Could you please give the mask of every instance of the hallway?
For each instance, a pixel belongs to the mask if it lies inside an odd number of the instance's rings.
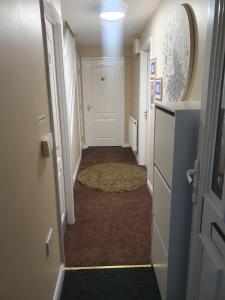
[[[91,190],[83,186],[77,181],[74,188],[75,200],[75,209],[76,223],[73,225],[68,225],[65,234],[65,252],[66,266],[73,267],[107,266],[126,265],[143,265],[150,264],[151,235],[151,212],[152,200],[147,185],[133,192],[117,193],[108,193]],[[136,164],[135,158],[130,148],[112,147],[92,147],[83,151],[82,159],[80,171],[91,165],[100,163],[117,162],[123,162],[131,164]]]
[[[0,190],[1,224],[1,245],[0,300],[127,300],[225,300],[225,295],[225,63],[225,0],[219,0],[142,0],[1,0],[0,5],[0,37],[1,93],[0,128],[1,186]]]

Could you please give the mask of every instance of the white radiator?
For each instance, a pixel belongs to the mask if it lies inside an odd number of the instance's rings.
[[[136,119],[135,119],[131,116],[129,116],[128,125],[128,140],[129,144],[131,147],[133,151],[133,152],[137,152],[137,142],[138,136],[137,138],[138,130],[138,123]]]

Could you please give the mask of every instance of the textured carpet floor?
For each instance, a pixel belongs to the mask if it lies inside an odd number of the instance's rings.
[[[74,188],[75,196],[75,206],[76,224],[67,226],[64,242],[65,246],[65,250],[66,266],[97,266],[120,265],[131,265],[150,264],[151,234],[151,216],[152,200],[146,185],[136,191],[121,193],[114,193],[100,192],[88,189],[82,185],[77,181]],[[80,169],[82,170],[87,167],[98,163],[117,162],[136,164],[134,156],[132,152],[129,148],[113,147],[95,147],[84,150]]]
[[[153,268],[136,268],[134,269],[121,269],[93,270],[71,271],[66,272],[62,291],[61,300],[137,300],[161,300]]]

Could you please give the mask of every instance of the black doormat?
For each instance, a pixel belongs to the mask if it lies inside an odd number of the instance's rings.
[[[106,269],[82,270],[70,271],[66,271],[61,296],[61,300],[137,300],[161,300],[156,278],[153,268],[149,268],[128,268]]]

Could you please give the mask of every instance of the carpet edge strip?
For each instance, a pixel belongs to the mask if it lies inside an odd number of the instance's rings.
[[[67,271],[71,271],[86,270],[90,270],[107,269],[120,269],[137,268],[151,268],[152,266],[151,264],[147,264],[145,265],[126,265],[110,266],[101,266],[85,267],[64,267],[64,270]]]

